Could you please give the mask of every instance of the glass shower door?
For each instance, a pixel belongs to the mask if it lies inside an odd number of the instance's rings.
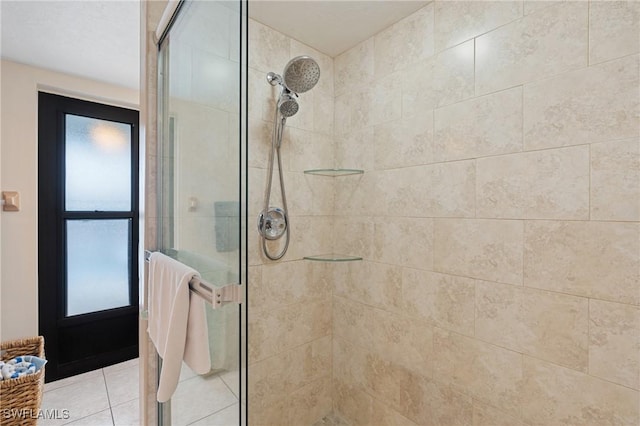
[[[159,179],[161,187],[159,193],[160,222],[158,226],[158,246],[164,253],[197,270],[205,281],[217,287],[246,283],[246,259],[243,228],[245,203],[243,175],[244,161],[242,125],[241,78],[243,63],[241,59],[242,5],[241,1],[185,1],[180,4],[173,21],[161,42],[159,56],[159,106],[160,126]],[[241,339],[242,315],[241,304],[227,303],[215,310],[207,304],[207,318],[212,371],[200,376],[183,363],[179,384],[170,401],[160,405],[161,424],[168,425],[242,424],[245,413],[241,370],[243,347]]]

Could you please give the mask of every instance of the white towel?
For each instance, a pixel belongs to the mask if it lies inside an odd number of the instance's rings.
[[[158,252],[153,252],[150,257],[149,272],[149,303],[148,329],[149,335],[163,361],[157,393],[157,400],[162,403],[170,399],[178,384],[181,366],[183,359],[196,373],[203,374],[210,370],[210,362],[207,325],[204,301],[189,291],[189,281],[194,277],[199,277],[197,271],[173,259]]]

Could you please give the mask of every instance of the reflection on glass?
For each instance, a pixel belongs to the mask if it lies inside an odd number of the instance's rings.
[[[69,316],[130,305],[129,294],[129,263],[130,219],[118,219],[114,220],[66,220],[67,238],[66,248],[67,252],[67,316]]]
[[[159,177],[162,187],[160,193],[162,209],[161,222],[158,227],[161,248],[182,262],[198,270],[206,281],[220,286],[239,282],[240,236],[239,168],[240,164],[240,107],[239,103],[240,49],[240,23],[239,2],[218,1],[184,2],[160,50],[161,126],[161,152],[163,168]],[[199,421],[205,424],[239,425],[240,383],[240,310],[238,304],[229,304],[219,309],[207,308],[207,323],[212,374],[198,376],[183,364],[182,371],[189,379],[181,381],[171,399],[167,420],[172,424],[191,424]]]
[[[127,124],[67,114],[65,122],[65,192],[65,207],[67,211],[131,211],[131,126]]]

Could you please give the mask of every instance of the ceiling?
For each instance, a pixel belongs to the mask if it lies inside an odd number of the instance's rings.
[[[138,0],[52,1],[0,0],[1,30],[1,58],[131,88],[139,89],[139,68],[140,46],[139,38],[140,6]],[[257,0],[250,3],[249,11],[251,17],[306,44],[330,56],[336,56],[425,5],[428,1],[377,0],[355,1],[300,1]]]
[[[127,87],[138,89],[140,69],[139,63],[140,53],[139,33],[140,23],[140,5],[137,0],[119,1],[100,0],[92,1],[14,1],[0,0],[1,24],[1,54],[4,59],[93,79]]]
[[[250,3],[249,8],[250,17],[324,53],[334,57],[363,41],[426,5],[429,1],[412,0],[408,1],[396,0],[358,0],[310,1],[306,0],[290,1],[259,0]]]

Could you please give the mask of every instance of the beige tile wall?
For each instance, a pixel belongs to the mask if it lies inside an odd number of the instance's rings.
[[[280,71],[291,57],[307,52],[319,61],[323,74],[317,88],[300,96],[300,113],[289,120],[283,150],[293,235],[289,252],[281,262],[270,262],[260,254],[257,233],[250,232],[250,424],[311,424],[333,410],[354,425],[552,425],[636,425],[640,420],[640,95],[639,59],[640,9],[638,2],[528,1],[436,1],[333,59],[255,21],[250,24],[249,185],[252,218],[260,212],[276,93],[265,81],[266,71]],[[317,264],[301,260],[302,256],[333,251],[365,257],[363,263]],[[332,178],[304,175],[304,169],[334,166],[365,169],[365,175]]]
[[[249,425],[311,425],[332,411],[332,272],[323,264],[302,260],[303,256],[330,252],[332,243],[331,216],[333,212],[334,180],[326,177],[306,175],[303,170],[334,167],[333,112],[333,59],[251,19],[249,29],[249,198],[249,316]],[[281,74],[289,59],[302,54],[310,55],[318,61],[321,68],[321,78],[317,86],[299,97],[300,111],[288,120],[282,150],[283,162],[292,236],[288,252],[281,261],[273,262],[262,255],[255,222],[262,208],[273,124],[273,115],[278,92],[267,83],[266,75],[270,70]],[[277,175],[275,170],[271,206],[282,206]],[[269,246],[275,254],[281,246],[277,242]]]
[[[366,168],[365,175],[335,181],[334,249],[366,258],[362,263],[333,266],[333,409],[355,425],[469,424],[478,425],[637,425],[640,421],[640,188],[640,3],[599,1],[546,2],[528,1],[494,2],[437,1],[335,58],[335,165]]]

